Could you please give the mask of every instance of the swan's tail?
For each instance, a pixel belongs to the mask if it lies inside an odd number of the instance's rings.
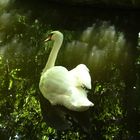
[[[81,100],[79,103],[78,101],[73,103],[73,108],[72,106],[73,110],[78,111],[86,111],[86,110],[90,108],[88,107],[93,107],[94,105],[92,102],[87,99],[82,100],[84,101]]]

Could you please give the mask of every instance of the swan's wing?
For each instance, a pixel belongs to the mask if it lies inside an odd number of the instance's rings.
[[[59,90],[65,91],[69,85],[69,74],[67,69],[63,67],[59,66],[56,66],[48,70],[44,73],[43,74],[41,77],[40,82],[40,87],[44,86],[45,88],[47,85],[47,91],[49,90],[58,91],[59,93]]]
[[[52,104],[58,104],[62,102],[65,98],[65,97],[69,96],[68,92],[66,91],[68,91],[70,86],[71,86],[70,78],[69,77],[69,73],[67,69],[63,67],[59,66],[55,66],[57,67],[54,67],[48,70],[44,73],[43,73],[41,77],[39,86],[40,90],[45,98],[49,100],[51,103]]]
[[[86,87],[87,89],[91,89],[91,78],[89,73],[89,69],[85,66],[87,65],[81,64],[79,65],[70,71],[69,72],[71,76],[72,76],[74,81],[73,82],[78,88],[78,86],[82,87]]]

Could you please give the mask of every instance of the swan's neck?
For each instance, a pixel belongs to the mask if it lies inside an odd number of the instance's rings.
[[[63,37],[59,38],[57,38],[54,42],[52,49],[47,62],[45,67],[43,71],[43,73],[47,70],[51,68],[55,65],[55,63],[57,56],[58,53],[63,41]]]

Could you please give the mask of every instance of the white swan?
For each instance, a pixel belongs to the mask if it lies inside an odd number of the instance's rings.
[[[75,111],[84,111],[88,109],[90,107],[94,105],[91,101],[88,100],[87,96],[87,92],[86,88],[91,89],[91,79],[90,77],[88,68],[83,64],[78,65],[77,67],[69,71],[64,67],[60,66],[55,66],[55,63],[57,56],[58,53],[63,41],[63,35],[61,32],[57,31],[53,31],[45,41],[51,40],[55,42],[53,42],[53,47],[49,56],[48,60],[44,69],[43,70],[40,80],[39,86],[40,90],[45,98],[53,105],[62,105],[66,107],[67,109]]]

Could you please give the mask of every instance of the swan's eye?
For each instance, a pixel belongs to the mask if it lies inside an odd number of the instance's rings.
[[[53,33],[50,33],[46,39],[45,38],[45,42],[52,40]]]

